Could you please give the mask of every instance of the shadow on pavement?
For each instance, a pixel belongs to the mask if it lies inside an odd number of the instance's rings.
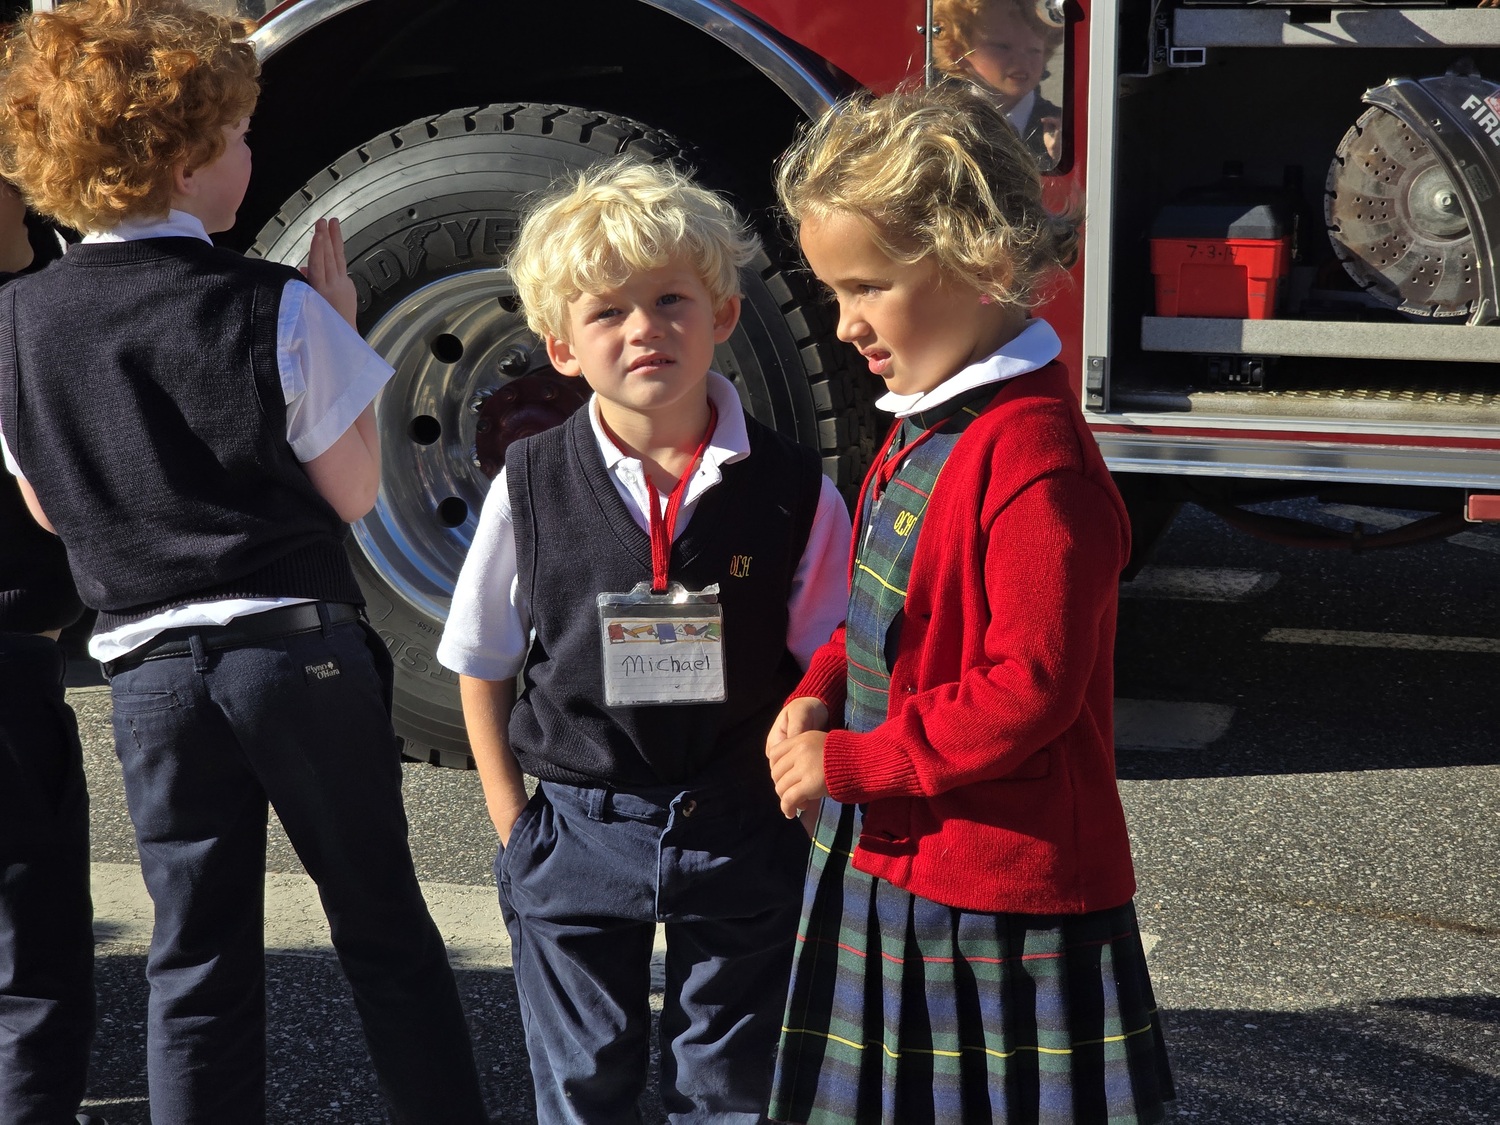
[[[1500,1102],[1500,999],[1489,995],[1406,999],[1303,1012],[1200,1010],[1167,1011],[1166,1028],[1179,1093],[1178,1118],[1220,1125],[1406,1125],[1422,1121],[1447,1125],[1491,1125]],[[1479,1061],[1483,1069],[1453,1063],[1455,1052]],[[1465,1049],[1451,1050],[1459,1038],[1471,1040]]]

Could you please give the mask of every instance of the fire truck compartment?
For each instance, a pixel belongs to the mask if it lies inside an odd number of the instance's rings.
[[[1500,418],[1500,321],[1470,325],[1467,317],[1434,305],[1424,317],[1400,311],[1363,289],[1335,252],[1325,218],[1325,198],[1340,144],[1370,106],[1363,95],[1395,78],[1426,79],[1466,66],[1491,82],[1500,82],[1500,13],[1457,9],[1343,9],[1294,12],[1262,8],[1179,8],[1169,12],[1170,46],[1202,47],[1202,66],[1167,67],[1165,49],[1145,74],[1122,74],[1110,199],[1108,392],[1101,413],[1163,412],[1289,420],[1333,418],[1418,425],[1494,425]],[[1292,214],[1292,265],[1271,319],[1156,315],[1150,233],[1162,210],[1214,184],[1226,166],[1242,166],[1244,179],[1280,199]],[[1468,216],[1478,268],[1494,272],[1499,265],[1473,217]],[[1227,357],[1247,357],[1255,378],[1215,380]],[[1121,44],[1121,68],[1138,57]]]

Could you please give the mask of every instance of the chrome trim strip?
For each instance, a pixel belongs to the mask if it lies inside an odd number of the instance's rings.
[[[820,76],[805,66],[762,28],[745,17],[712,0],[641,0],[646,4],[675,16],[698,28],[735,52],[771,80],[810,118],[817,117],[844,93],[831,83],[832,75]]]
[[[1162,441],[1151,437],[1109,433],[1095,435],[1111,470],[1118,472],[1143,472],[1178,475],[1456,487],[1485,491],[1500,488],[1500,459],[1488,451],[1359,446],[1263,440],[1248,442],[1215,439]]]
[[[820,75],[801,62],[765,29],[714,0],[640,0],[651,6],[685,21],[734,51],[775,83],[809,118],[818,116],[842,95],[831,74]],[[263,62],[292,41],[321,24],[368,0],[303,0],[259,28],[250,38]]]
[[[1119,6],[1111,0],[1096,0],[1089,10],[1089,42],[1088,141],[1085,156],[1087,173],[1084,208],[1087,222],[1084,251],[1082,351],[1085,365],[1097,358],[1101,361],[1104,380],[1102,387],[1103,403],[1108,406],[1112,302],[1111,295],[1113,200],[1116,184],[1115,151],[1118,139],[1118,53],[1115,41]],[[1089,419],[1098,419],[1100,415],[1086,408]]]
[[[303,0],[264,24],[251,35],[250,40],[262,63],[282,48],[312,29],[346,11],[364,4],[368,0]]]
[[[1463,440],[1500,438],[1500,426],[1468,422],[1416,422],[1373,419],[1329,418],[1290,418],[1280,415],[1229,415],[1204,413],[1135,411],[1088,415],[1090,424],[1149,428],[1155,431],[1154,435],[1139,435],[1138,440],[1178,440],[1160,432],[1164,430],[1231,430],[1274,431],[1288,435],[1310,435],[1310,441],[1323,434],[1352,434],[1371,435],[1388,440],[1391,445],[1410,446],[1414,440],[1437,437]],[[1286,439],[1296,444],[1301,439],[1290,436]],[[1495,414],[1500,422],[1500,409]]]

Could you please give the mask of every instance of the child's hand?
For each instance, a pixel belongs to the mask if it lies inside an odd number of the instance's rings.
[[[353,280],[348,271],[343,240],[338,220],[320,218],[316,222],[307,264],[301,268],[309,283],[352,327],[356,327],[357,294]]]
[[[827,734],[820,730],[810,730],[782,740],[767,750],[772,776],[783,814],[789,819],[797,817],[803,809],[829,795],[824,774],[824,750]]]
[[[766,744],[768,755],[772,747],[787,739],[810,730],[827,730],[829,725],[829,711],[823,701],[815,697],[797,697],[787,703],[777,717],[768,735]]]
[[[500,841],[502,848],[508,844],[515,824],[526,807],[526,795],[523,791],[510,800],[499,798],[491,800],[487,797],[487,809]]]

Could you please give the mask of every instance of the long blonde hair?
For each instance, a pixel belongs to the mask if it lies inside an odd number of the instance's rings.
[[[945,272],[1008,306],[1032,307],[1044,278],[1076,261],[1080,218],[1076,211],[1054,214],[1045,206],[1036,160],[993,103],[966,83],[946,82],[932,88],[903,89],[881,97],[858,95],[832,108],[807,129],[778,165],[776,183],[782,206],[794,225],[836,213],[851,215],[865,227],[881,250],[895,261],[913,263],[931,256]]]

